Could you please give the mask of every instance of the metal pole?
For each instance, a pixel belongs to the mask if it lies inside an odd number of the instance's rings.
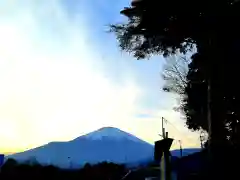
[[[171,178],[171,173],[170,162],[169,158],[170,158],[169,150],[165,150],[167,151],[163,151],[162,160],[160,163],[160,180],[170,180]],[[165,132],[164,123],[164,119],[162,116],[162,133],[163,139],[169,138],[168,137],[168,132]]]
[[[182,150],[182,145],[181,140],[179,140],[180,146],[180,157],[182,158],[183,153]]]
[[[164,179],[166,175],[165,174],[165,168],[166,170],[165,163],[165,153],[163,150],[162,159],[160,162],[159,166],[160,168],[159,167],[160,171],[160,180],[166,180]],[[165,134],[164,123],[164,119],[162,116],[162,138],[165,139]]]
[[[165,153],[163,150],[162,158],[160,162],[160,180],[166,180],[166,174],[165,171],[166,173],[165,159]]]
[[[165,138],[165,133],[164,122],[164,118],[162,116],[162,137]]]

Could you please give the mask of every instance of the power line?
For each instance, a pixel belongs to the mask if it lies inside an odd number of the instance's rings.
[[[164,118],[164,119],[167,125],[168,124],[169,124],[176,130],[180,133],[182,133],[179,129],[175,127],[175,125],[168,120]]]
[[[186,140],[192,141],[194,139],[189,138],[189,137],[184,135],[184,133],[179,130],[173,123],[165,118],[163,118],[165,123],[168,124],[169,124],[178,132],[181,137],[179,140],[179,138],[177,139],[173,138],[174,140],[181,141],[181,145],[182,145],[182,141],[185,139]]]

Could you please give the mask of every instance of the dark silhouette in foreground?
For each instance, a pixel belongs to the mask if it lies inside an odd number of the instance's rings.
[[[35,180],[40,179],[38,180],[48,179],[71,180],[79,179],[96,180],[112,180],[114,179],[119,180],[126,174],[127,170],[123,165],[119,165],[105,162],[94,165],[87,164],[82,168],[77,169],[73,170],[65,169],[61,169],[57,167],[51,166],[43,166],[37,163],[33,164],[18,164],[15,160],[11,159],[9,159],[3,166],[1,170],[0,177],[1,180],[19,179],[28,180]]]

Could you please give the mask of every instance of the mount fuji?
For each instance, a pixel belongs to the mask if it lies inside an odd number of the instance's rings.
[[[20,162],[27,161],[33,159],[37,161],[38,163],[47,165],[51,164],[63,168],[76,168],[83,165],[87,163],[94,164],[105,161],[116,163],[131,165],[137,165],[143,162],[149,161],[153,160],[154,146],[140,139],[129,133],[123,131],[117,128],[109,127],[105,127],[95,131],[79,137],[70,141],[64,142],[52,142],[34,149],[29,150],[24,152],[14,154],[7,157],[8,158],[12,158]]]

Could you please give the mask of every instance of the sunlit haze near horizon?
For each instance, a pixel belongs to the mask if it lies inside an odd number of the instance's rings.
[[[151,143],[160,138],[159,134],[161,129],[161,116],[172,122],[166,126],[170,136],[178,140],[182,140],[183,147],[199,147],[198,134],[191,132],[184,127],[184,122],[179,113],[174,111],[173,107],[177,105],[176,96],[161,91],[164,82],[161,78],[162,66],[164,61],[163,57],[154,57],[149,61],[137,61],[129,54],[120,51],[114,35],[107,32],[108,24],[122,22],[119,12],[123,7],[128,5],[128,0],[117,2],[109,0],[81,0],[77,1],[49,0],[34,1],[28,0],[0,1],[0,122],[1,128],[0,132],[1,152],[14,152],[21,151],[42,145],[52,141],[67,141],[102,127],[111,126],[119,128]],[[173,148],[178,148],[178,143],[174,143]]]

